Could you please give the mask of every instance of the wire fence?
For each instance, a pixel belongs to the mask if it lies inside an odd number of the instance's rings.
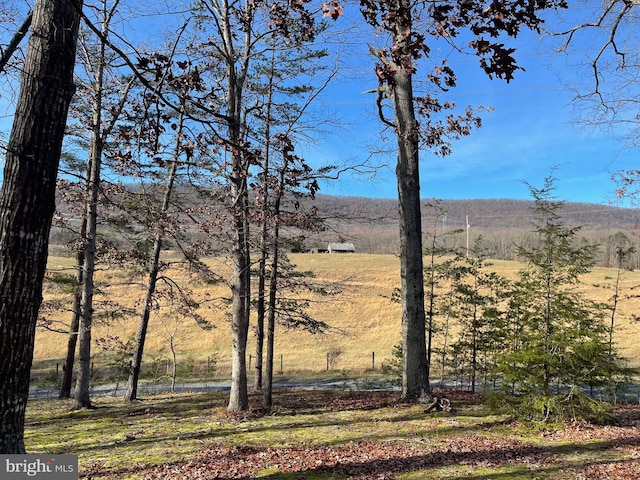
[[[140,390],[147,393],[153,393],[158,389],[164,389],[166,385],[174,381],[178,387],[185,385],[202,384],[203,388],[209,386],[215,390],[224,389],[231,375],[231,358],[219,355],[210,355],[205,357],[186,356],[178,360],[175,365],[170,359],[161,358],[143,362],[140,377]],[[375,352],[346,354],[337,349],[333,349],[315,356],[300,356],[281,354],[274,354],[273,376],[285,376],[301,374],[317,374],[329,372],[348,374],[357,374],[367,372],[382,373],[385,361]],[[128,362],[115,363],[99,357],[91,366],[91,377],[95,395],[116,395],[126,386],[129,369]],[[39,362],[33,366],[31,384],[32,396],[55,397],[62,381],[63,373],[63,361],[56,362]],[[247,357],[247,372],[251,383],[256,366],[256,356],[250,353]]]

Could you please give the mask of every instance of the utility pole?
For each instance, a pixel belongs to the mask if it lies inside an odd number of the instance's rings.
[[[470,226],[469,222],[468,215],[466,215],[466,257],[469,258],[469,234]]]

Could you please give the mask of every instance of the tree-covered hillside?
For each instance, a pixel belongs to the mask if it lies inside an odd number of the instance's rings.
[[[441,200],[439,207],[445,214],[438,214],[435,208],[428,208],[436,201],[424,199],[423,204],[423,230],[427,232],[436,229],[449,232],[459,230],[459,234],[452,236],[460,248],[466,248],[467,220],[469,225],[469,241],[471,245],[480,234],[492,257],[502,259],[515,259],[515,246],[523,242],[531,231],[534,217],[531,200],[495,199]],[[294,249],[307,250],[326,247],[328,243],[342,240],[354,243],[357,252],[379,254],[398,253],[398,237],[397,200],[325,195],[320,193],[316,198],[302,200],[306,207],[318,209],[320,216],[326,221],[327,229],[311,234],[307,233],[296,245]],[[613,254],[620,241],[635,245],[635,229],[640,222],[639,211],[606,205],[566,202],[559,213],[565,225],[582,227],[581,235],[603,247],[597,256],[598,263],[607,266],[613,265]],[[65,244],[76,238],[67,229],[54,226],[51,241],[55,254],[65,254]],[[69,219],[70,215],[64,203],[59,201],[58,206],[62,216]],[[102,230],[102,235],[118,239],[106,224]],[[183,191],[182,196],[198,201],[197,196]],[[632,259],[634,269],[640,265],[640,260]],[[194,228],[191,233],[194,237],[201,234]]]

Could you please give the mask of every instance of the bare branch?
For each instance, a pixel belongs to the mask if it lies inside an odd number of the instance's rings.
[[[599,97],[604,105],[600,87],[600,71],[599,66],[604,55],[610,47],[616,56],[620,57],[620,68],[625,68],[626,64],[626,56],[625,52],[619,49],[616,39],[617,34],[621,23],[625,17],[632,9],[635,5],[631,0],[613,0],[603,11],[595,22],[586,22],[564,31],[552,33],[555,36],[566,36],[567,38],[559,49],[560,52],[566,52],[574,40],[575,34],[586,29],[596,28],[601,29],[605,28],[608,21],[614,22],[609,27],[609,34],[595,56],[591,63],[595,83],[593,93]],[[615,14],[616,7],[622,5],[621,9]]]
[[[32,11],[30,11],[25,19],[23,23],[15,34],[5,50],[0,57],[0,72],[3,72],[6,66],[13,54],[15,52],[23,38],[25,37],[30,27],[32,19]]]
[[[163,92],[157,90],[157,86],[148,80],[124,51],[117,46],[99,30],[85,14],[81,12],[81,17],[98,38],[103,42],[121,58],[129,68],[137,79],[146,87],[150,89],[161,100],[163,104],[177,111],[180,111],[180,107],[172,102],[164,96]],[[207,107],[201,103],[192,102],[194,105],[205,113],[217,119],[227,121],[229,120],[228,116],[221,114],[214,110]],[[188,25],[188,20],[180,30],[176,38],[179,38]],[[187,114],[188,117],[204,123],[203,119],[197,118]]]

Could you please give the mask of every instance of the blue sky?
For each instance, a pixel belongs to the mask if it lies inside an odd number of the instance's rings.
[[[527,70],[519,73],[509,85],[500,80],[488,80],[473,57],[451,56],[449,63],[458,75],[458,85],[445,99],[453,100],[462,108],[469,106],[493,107],[493,111],[483,113],[483,127],[453,145],[453,154],[443,159],[427,151],[421,152],[421,192],[423,198],[461,199],[482,198],[529,198],[529,191],[523,180],[537,186],[552,172],[557,179],[557,197],[564,200],[605,204],[616,200],[614,193],[616,186],[610,176],[615,171],[636,167],[637,152],[624,149],[618,132],[584,127],[577,123],[579,116],[571,102],[574,94],[565,84],[587,90],[591,80],[582,66],[599,41],[590,31],[576,46],[578,54],[573,57],[552,54],[553,46],[549,41],[540,42],[534,34],[525,33],[515,44],[517,62]],[[304,149],[304,154],[319,163],[358,164],[368,158],[370,149],[380,146],[381,125],[375,113],[374,96],[361,93],[376,86],[372,70],[373,58],[367,54],[366,44],[374,38],[371,30],[364,29],[346,47],[349,56],[341,59],[351,67],[349,80],[344,79],[330,87],[322,106],[345,123],[334,135],[320,135],[317,143]],[[396,198],[395,153],[390,151],[373,159],[376,164],[387,164],[372,175],[344,175],[339,180],[321,183],[321,193],[386,198]],[[360,14],[355,6],[348,4],[335,27],[340,29],[359,22]],[[139,29],[138,33],[149,38],[158,28]],[[0,120],[0,129],[8,131],[11,119]],[[387,147],[393,147],[393,136],[387,131]],[[420,81],[428,71],[421,67],[416,78]],[[595,7],[598,3],[590,0],[579,5]]]
[[[598,41],[590,32],[592,44],[580,43],[577,56],[554,55],[552,40],[539,41],[533,34],[526,34],[513,45],[517,47],[515,58],[527,71],[516,72],[516,78],[508,84],[500,80],[488,80],[473,58],[451,58],[450,65],[458,75],[459,84],[450,94],[460,107],[477,106],[493,107],[493,111],[482,113],[483,127],[453,145],[453,154],[445,158],[437,157],[427,151],[421,152],[421,194],[423,198],[461,199],[480,198],[530,198],[525,182],[541,187],[544,178],[551,174],[557,179],[557,197],[563,200],[605,204],[616,201],[615,194],[616,185],[611,179],[611,173],[636,166],[637,152],[624,149],[619,136],[623,132],[587,127],[579,122],[580,115],[572,101],[574,94],[570,87],[588,91],[592,80],[584,65]],[[366,143],[375,144],[381,127],[374,113],[373,96],[364,96],[361,92],[375,86],[372,73],[370,68],[362,71],[362,78],[349,85],[341,85],[333,106],[352,122],[345,135],[330,138],[318,146],[314,153],[319,157],[361,160],[367,156]],[[322,184],[322,192],[330,194],[392,198],[397,196],[394,170],[394,153],[387,154],[389,167],[378,172],[373,179],[363,176],[353,176]],[[418,73],[418,78],[427,72],[423,69]]]

